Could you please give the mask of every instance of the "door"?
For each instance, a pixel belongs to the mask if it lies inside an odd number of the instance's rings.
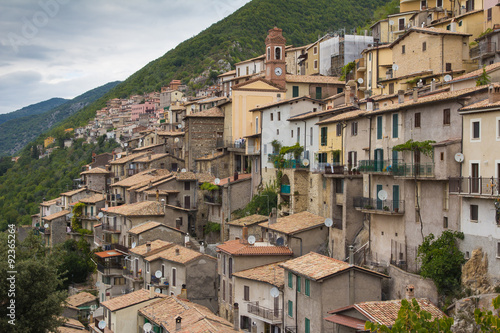
[[[374,171],[378,171],[379,172],[383,170],[383,149],[375,149],[374,154],[375,159],[374,160]]]
[[[392,152],[392,169],[394,174],[399,174],[397,173],[398,169],[398,151],[394,150]]]
[[[472,193],[479,193],[479,163],[471,163],[471,187],[470,189]]]
[[[419,172],[420,168],[420,153],[419,151],[415,151],[414,154],[414,165],[413,170],[414,168],[414,174],[415,172],[417,176],[421,173]]]
[[[184,208],[189,209],[191,209],[190,202],[190,196],[185,196],[184,199]]]
[[[393,209],[395,212],[399,211],[399,207],[400,201],[399,196],[400,198],[399,191],[399,185],[393,185]]]
[[[382,210],[383,206],[383,201],[379,199],[379,193],[383,188],[384,187],[380,184],[377,184],[376,187],[376,196],[377,194],[376,203],[376,207],[378,210]]]

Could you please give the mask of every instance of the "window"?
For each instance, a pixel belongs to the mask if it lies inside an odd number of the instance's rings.
[[[238,68],[238,75],[237,75],[239,78],[240,74],[240,68]]]
[[[382,139],[383,134],[382,129],[382,116],[377,116],[376,123],[377,121],[377,139]]]
[[[259,125],[259,119],[260,118],[256,117],[255,122],[255,133],[258,133]]]
[[[269,46],[267,49],[267,59],[270,60],[271,58],[271,50]]]
[[[489,8],[487,11],[487,21],[491,21],[492,19],[492,8]]]
[[[249,68],[250,67],[246,66],[246,75],[249,75]]]
[[[402,54],[405,54],[405,45],[402,45]]]
[[[290,300],[288,300],[288,316],[293,318],[293,302]]]
[[[317,69],[318,67],[318,60],[314,60],[313,65],[314,63],[314,69]]]
[[[336,128],[336,136],[341,136],[342,134],[342,125],[341,123],[337,123]]]
[[[301,278],[300,276],[296,276],[296,282],[297,288],[297,292],[301,292]]]
[[[423,42],[422,45],[422,51],[425,52],[426,50],[426,42]]]
[[[125,283],[125,278],[123,277],[115,277],[114,280],[114,285],[124,285]]]
[[[351,125],[351,134],[352,136],[356,136],[358,133],[358,122],[352,122]]]
[[[274,116],[273,113],[270,113],[270,121],[273,121]]]
[[[471,204],[470,207],[470,218],[471,222],[477,222],[478,220],[478,205],[475,205]]]
[[[496,140],[499,141],[500,141],[500,117],[497,117],[496,120]],[[497,176],[500,177],[500,174]]]
[[[422,113],[418,112],[416,114],[415,112],[414,119],[414,127],[416,128],[420,128],[421,126],[421,114]]]
[[[309,333],[311,332],[310,329],[310,320],[307,318],[305,318],[305,333]]]
[[[228,283],[229,287],[229,303],[232,304],[233,304],[232,293],[232,284],[230,283]]]
[[[297,127],[297,142],[300,142],[300,127]]]
[[[425,9],[427,6],[427,0],[421,0],[421,9]]]
[[[172,286],[175,287],[176,287],[176,268],[172,268]]]
[[[310,127],[310,144],[312,147],[313,143],[313,127]]]
[[[436,7],[442,7],[443,5],[443,0],[437,0],[436,3]]]
[[[321,127],[321,146],[326,146],[327,144],[327,127]]]
[[[223,280],[222,289],[222,297],[223,301],[226,301],[226,282],[227,281]]]
[[[185,191],[189,191],[190,189],[190,183],[191,182],[188,181],[184,182],[184,189]]]
[[[448,228],[448,217],[444,216],[446,217],[443,217],[443,228],[446,229]]]
[[[471,139],[474,140],[480,140],[480,121],[478,120],[472,120],[471,123]]]
[[[321,87],[317,87],[315,88],[316,94],[316,99],[321,99],[322,97],[322,89]]]
[[[335,182],[335,192],[339,194],[342,194],[344,191],[344,180],[343,178],[341,179],[336,179]]]
[[[463,20],[462,20],[460,21],[459,21],[458,25],[460,28],[463,24]]]
[[[108,285],[112,284],[111,283],[111,278],[108,276],[102,276],[102,283]]]
[[[444,109],[443,112],[443,125],[450,125],[450,109]]]
[[[452,64],[450,63],[446,63],[445,67],[446,67],[445,71],[448,72],[452,71]]]
[[[318,162],[321,163],[327,163],[327,153],[319,153],[318,156]]]
[[[405,20],[404,18],[400,18],[398,22],[398,27],[400,32],[401,31],[405,29]]]
[[[278,119],[276,120],[280,121],[281,120],[281,116],[280,112],[277,112],[277,117]]]
[[[443,210],[448,211],[449,209],[449,186],[448,184],[444,184],[443,191]]]
[[[351,170],[352,168],[357,166],[357,152],[355,151],[352,151],[348,152],[348,169]]]
[[[226,255],[223,255],[222,267],[223,275],[226,275]]]
[[[292,89],[292,97],[298,97],[299,95],[299,87],[297,86],[293,86]]]
[[[150,265],[150,263],[148,262],[146,262],[146,273],[149,273]]]
[[[244,286],[244,300],[246,301],[250,301],[250,296],[249,298],[250,291],[250,287],[248,286]]]
[[[393,194],[392,192],[393,200],[393,207],[394,211],[399,210],[400,198],[400,190],[399,185],[393,185]]]
[[[291,130],[291,138],[295,137],[294,136],[293,134],[294,132],[295,131]]]
[[[318,52],[318,48],[319,47],[315,46],[313,48],[313,54],[315,54],[315,56]]]
[[[229,272],[229,278],[232,278],[233,268],[233,260],[230,256],[229,260],[229,264],[228,262],[229,266],[228,270]]]
[[[398,138],[398,115],[396,112],[392,117],[392,138]]]
[[[496,257],[499,258],[500,258],[500,242],[497,242],[497,253]]]
[[[276,60],[280,60],[281,58],[281,47],[276,47],[275,50],[275,58]]]
[[[277,135],[279,135],[279,129],[277,129]]]
[[[305,294],[306,296],[310,296],[310,281],[309,279],[305,279]]]
[[[289,288],[293,288],[293,274],[290,272],[288,272],[288,286]]]
[[[394,83],[389,83],[389,94],[394,94]]]

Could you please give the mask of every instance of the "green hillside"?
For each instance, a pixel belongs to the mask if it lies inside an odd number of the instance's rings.
[[[7,121],[23,117],[28,116],[39,114],[46,112],[64,103],[69,101],[68,99],[58,98],[51,98],[51,99],[24,107],[16,111],[4,114],[0,114],[0,124],[1,124]]]
[[[70,116],[76,113],[86,106],[94,102],[118,84],[121,81],[115,81],[91,90],[70,100],[65,103],[40,114],[34,114],[7,121],[0,125],[0,156],[10,156],[15,154],[30,142],[35,139],[40,135]]]

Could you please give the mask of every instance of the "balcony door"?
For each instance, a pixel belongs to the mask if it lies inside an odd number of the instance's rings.
[[[383,201],[379,199],[379,192],[382,191],[384,185],[378,184],[376,186],[376,191],[377,195],[376,200],[376,205],[378,210],[382,210],[383,206]]]
[[[471,188],[470,188],[472,193],[479,193],[479,163],[471,163]]]
[[[378,171],[379,172],[383,170],[383,149],[375,149],[374,154],[374,171]]]

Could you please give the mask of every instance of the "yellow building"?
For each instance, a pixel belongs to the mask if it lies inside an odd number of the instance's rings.
[[[456,17],[443,20],[429,26],[430,27],[452,31],[455,30],[456,32],[463,33],[472,34],[470,41],[478,37],[484,30],[484,26],[483,22],[484,18],[483,9],[478,10],[470,11]]]
[[[307,56],[306,57],[304,61],[305,63],[305,75],[308,75],[319,74],[320,48],[320,41],[323,39],[320,39],[308,47],[305,52]]]
[[[426,9],[435,8],[445,9],[448,11],[452,10],[453,2],[445,0],[400,0],[400,12],[415,11],[428,10]]]
[[[356,79],[359,85],[358,97],[363,99],[365,91],[367,94],[377,95],[383,92],[377,85],[377,78],[387,78],[392,76],[392,67],[393,63],[392,56],[392,49],[390,48],[390,44],[386,44],[364,50],[363,53],[363,58],[356,60]],[[391,93],[395,92],[388,87],[383,93]]]
[[[342,135],[344,128],[342,122],[332,121],[329,119],[318,122],[317,124],[319,127],[319,149],[315,157],[318,163],[328,163],[332,165],[343,165],[344,158],[341,153],[342,151]]]
[[[47,137],[44,141],[44,147],[46,148],[55,142],[55,138],[53,137]]]

